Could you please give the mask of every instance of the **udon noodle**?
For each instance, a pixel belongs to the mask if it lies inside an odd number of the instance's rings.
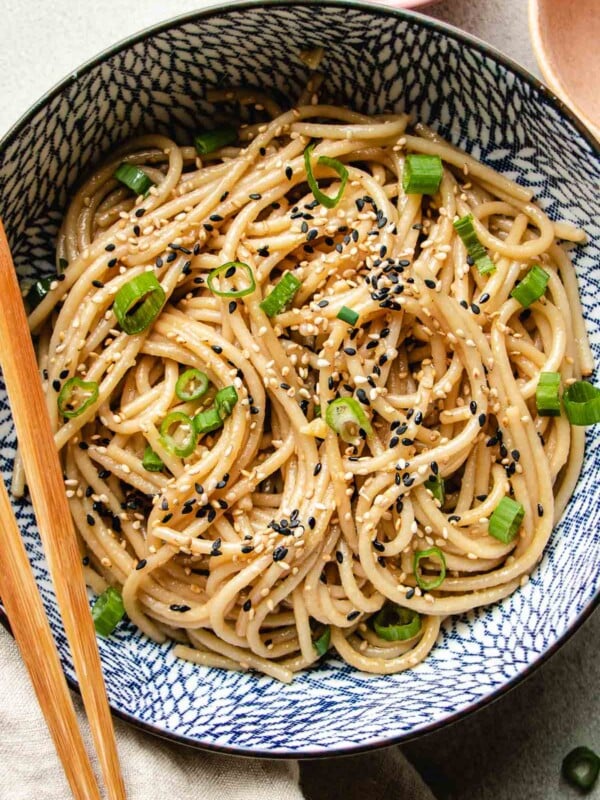
[[[540,372],[559,372],[564,387],[592,370],[573,266],[561,241],[582,242],[582,233],[566,222],[552,222],[532,199],[532,193],[442,140],[435,132],[401,114],[367,116],[306,97],[288,112],[260,93],[214,92],[211,99],[253,103],[267,121],[240,126],[236,142],[199,157],[193,146],[150,134],[125,142],[83,183],[67,211],[57,242],[60,273],[30,317],[51,417],[88,583],[97,594],[110,585],[120,589],[128,618],[154,641],[176,640],[175,654],[205,666],[256,670],[286,682],[331,649],[358,670],[393,674],[416,665],[432,650],[443,618],[501,600],[527,581],[573,488],[582,460],[584,434],[563,416],[539,416],[534,399]],[[147,273],[158,280],[166,298],[147,328],[128,334],[115,317],[115,298],[124,285]],[[440,189],[432,195],[405,194],[402,179],[407,153],[439,155],[444,165]],[[524,514],[518,535],[506,542],[489,535],[489,520],[504,496],[522,505]],[[495,271],[480,275],[452,222],[471,213],[476,237],[494,262]],[[550,275],[546,293],[526,310],[510,293],[535,263]],[[238,399],[219,416],[221,426],[199,434],[185,422],[215,408],[216,391],[232,386]],[[288,272],[301,283],[291,300],[270,317],[259,305]],[[112,176],[122,162],[141,167],[154,185],[137,198]],[[191,368],[208,376],[208,390],[198,399],[181,399],[176,390],[181,374]],[[349,426],[335,430],[325,412],[337,398],[352,398]],[[331,209],[317,200],[307,184],[306,147],[312,142],[312,171],[321,191],[340,200]],[[400,638],[379,635],[390,619],[402,629]],[[17,465],[13,489],[22,494],[25,478]],[[344,187],[341,173],[320,156],[342,163],[348,174]],[[235,266],[219,273],[208,288],[208,274],[231,261]],[[177,455],[192,435],[195,445],[187,455]]]

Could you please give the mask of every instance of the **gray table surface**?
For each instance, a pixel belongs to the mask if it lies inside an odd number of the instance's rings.
[[[558,779],[562,756],[577,744],[587,744],[600,751],[599,647],[600,616],[597,612],[558,653],[525,682],[492,705],[454,725],[403,746],[402,751],[412,760],[441,800],[552,800],[579,796]],[[5,45],[0,52],[0,136],[46,91],[73,68],[121,38],[165,18],[213,4],[202,0],[141,0],[129,5],[117,0],[78,0],[55,0],[46,4],[35,0],[0,0]],[[534,73],[539,74],[528,37],[526,0],[446,0],[426,10],[431,15],[473,33],[511,56]],[[335,769],[336,780],[331,782],[331,762],[306,765],[303,769],[303,786],[311,800],[330,800],[352,796],[353,775],[377,769],[379,754],[352,758],[344,769]],[[600,798],[600,787],[591,796]]]

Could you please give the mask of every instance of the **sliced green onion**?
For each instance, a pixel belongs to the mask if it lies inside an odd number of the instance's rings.
[[[536,405],[539,416],[560,416],[561,408],[559,393],[560,381],[560,374],[557,372],[541,372],[538,381],[536,392]]]
[[[373,619],[373,626],[376,634],[382,639],[389,641],[403,641],[411,639],[417,635],[421,629],[421,618],[418,612],[411,609],[405,608],[393,603],[386,603]]]
[[[142,462],[142,466],[146,471],[153,472],[160,472],[164,468],[164,464],[159,456],[155,452],[149,444],[144,451]]]
[[[356,399],[349,397],[337,399],[328,404],[326,411],[325,418],[327,425],[339,435],[343,441],[356,446],[361,442],[360,431],[364,430],[369,435],[372,431],[371,424],[361,405]]]
[[[208,391],[209,385],[209,380],[207,375],[203,372],[195,368],[190,368],[182,373],[177,380],[175,388],[175,392],[178,398],[183,401],[193,401],[202,397]]]
[[[146,195],[154,183],[144,171],[136,165],[127,163],[121,163],[114,173],[114,177],[122,183],[128,188],[133,191],[136,196]]]
[[[260,307],[268,317],[272,317],[284,310],[290,304],[302,283],[291,273],[287,272],[278,282],[273,289],[260,304]]]
[[[163,420],[160,427],[161,442],[167,451],[179,457],[187,457],[194,451],[196,444],[196,430],[195,425],[191,418],[182,412],[176,411],[168,414]],[[172,429],[176,427],[175,434],[171,433]]]
[[[98,400],[99,392],[99,387],[97,382],[93,381],[85,381],[79,377],[75,376],[67,380],[62,387],[57,399],[57,403],[60,414],[64,417],[69,418],[74,418],[79,416]]]
[[[438,500],[441,506],[443,506],[445,499],[445,481],[441,476],[437,475],[426,480],[424,484],[425,488],[431,492],[434,498]]]
[[[577,381],[569,386],[563,393],[563,401],[567,417],[572,425],[585,426],[600,422],[600,390],[592,384],[586,381]]]
[[[94,603],[91,611],[96,631],[101,635],[105,637],[109,636],[115,629],[117,625],[125,615],[125,611],[121,593],[113,587],[108,587],[103,593],[99,595]]]
[[[480,274],[484,275],[495,271],[495,265],[478,239],[474,226],[472,214],[468,214],[458,220],[454,221],[453,226],[463,242],[469,256],[473,261]]]
[[[236,142],[238,137],[237,129],[231,127],[223,127],[223,128],[207,131],[197,135],[194,139],[194,145],[197,152],[200,156],[207,154]]]
[[[145,272],[130,280],[121,287],[115,296],[113,310],[122,329],[130,335],[139,333],[147,329],[159,314],[166,299],[165,292],[153,272]]]
[[[436,155],[410,154],[406,156],[402,178],[403,188],[406,194],[434,195],[438,190],[443,176],[443,167],[441,158]]]
[[[316,144],[314,143],[308,145],[304,152],[304,161],[308,184],[317,202],[327,208],[333,208],[338,204],[344,192],[348,178],[348,170],[341,162],[336,159],[325,156],[319,156],[317,163],[331,168],[337,173],[341,180],[341,185],[337,194],[333,197],[322,192],[313,173],[311,161],[312,152]]]
[[[534,265],[532,268],[514,288],[510,293],[524,308],[528,308],[531,304],[541,298],[545,292],[550,277],[549,274],[538,265]]]
[[[446,564],[443,552],[437,547],[432,547],[425,550],[415,552],[413,560],[413,569],[417,584],[422,590],[427,591],[438,588],[443,582],[446,576]],[[426,558],[434,558],[438,560],[440,564],[440,572],[430,580],[426,579],[421,572],[420,565],[420,561]]]
[[[242,262],[228,262],[216,268],[209,273],[207,280],[208,287],[213,294],[220,297],[234,298],[247,296],[255,290],[256,286],[254,275],[250,267],[246,264]],[[249,282],[248,286],[238,290],[221,290],[215,287],[214,280],[222,276],[226,278],[230,278],[234,276],[238,269],[245,271]]]
[[[523,520],[525,511],[523,505],[509,497],[503,497],[498,505],[492,513],[489,519],[488,528],[489,535],[506,544],[512,542],[516,536]]]
[[[234,386],[228,386],[218,391],[215,397],[215,407],[219,416],[222,420],[231,415],[232,412],[238,400],[238,395]]]
[[[359,314],[351,308],[343,306],[342,307],[336,316],[337,318],[351,326],[355,325],[359,318]]]
[[[25,298],[29,308],[31,310],[35,309],[42,301],[50,291],[50,287],[55,278],[51,276],[47,276],[36,281],[32,284],[27,293]]]
[[[222,427],[223,425],[223,420],[215,407],[213,407],[205,411],[199,413],[195,416],[193,421],[196,432],[199,435],[212,432]]]
[[[584,746],[580,746],[569,752],[562,762],[562,773],[565,779],[573,786],[581,790],[585,793],[589,792],[594,786],[598,778],[600,771],[600,757],[592,750]]]
[[[313,640],[313,645],[319,657],[322,657],[328,650],[330,646],[331,632],[329,626],[326,626],[324,630],[317,639]]]

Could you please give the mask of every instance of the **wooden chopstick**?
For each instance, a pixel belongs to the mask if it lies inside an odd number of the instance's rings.
[[[0,221],[0,357],[26,477],[64,626],[97,753],[110,800],[125,800],[125,791],[117,753],[113,726],[105,690],[95,631],[88,604],[80,554],[63,481],[62,472],[52,432],[20,290],[4,228]]]
[[[71,696],[62,669],[60,659],[11,506],[4,482],[0,479],[0,596],[7,611],[12,630],[24,661],[74,797],[78,800],[102,800],[82,738]]]

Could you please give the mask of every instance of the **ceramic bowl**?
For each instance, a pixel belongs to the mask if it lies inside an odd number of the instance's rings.
[[[577,0],[576,4],[558,0],[529,0],[529,23],[532,42],[537,61],[544,78],[552,90],[568,104],[600,141],[600,95],[597,78],[600,67],[600,6],[596,0]]]
[[[300,49],[325,44],[326,98],[368,113],[405,109],[495,169],[531,187],[551,217],[566,219],[585,228],[591,243],[573,251],[595,356],[600,353],[600,228],[597,212],[600,156],[586,130],[537,81],[491,49],[439,23],[415,15],[362,3],[277,2],[227,5],[168,22],[123,42],[74,72],[41,101],[13,128],[0,145],[0,216],[4,219],[19,272],[24,275],[52,270],[52,241],[69,195],[81,176],[117,142],[142,129],[167,131],[183,142],[200,126],[236,113],[235,109],[216,109],[205,99],[208,86],[261,86],[281,99],[298,97],[308,72],[298,55]],[[574,496],[530,582],[501,603],[446,621],[431,655],[413,671],[387,677],[363,674],[331,657],[287,686],[262,676],[203,668],[174,658],[171,645],[156,645],[125,622],[111,638],[99,641],[111,705],[117,715],[155,733],[191,745],[247,755],[291,757],[326,756],[391,744],[452,721],[503,693],[556,650],[591,611],[600,587],[600,427],[589,430],[584,470]],[[29,502],[20,502],[15,508],[69,679],[74,675]],[[0,386],[0,467],[10,482],[16,440],[4,390]]]

